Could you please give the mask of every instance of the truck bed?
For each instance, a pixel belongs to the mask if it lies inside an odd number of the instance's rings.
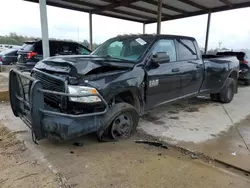
[[[205,71],[205,75],[206,73],[205,79],[202,86],[201,91],[206,91],[210,93],[212,92],[216,93],[219,92],[215,89],[222,87],[223,83],[222,81],[226,79],[226,78],[229,74],[228,73],[235,68],[239,69],[239,61],[236,56],[237,55],[202,55],[203,63],[204,61]]]

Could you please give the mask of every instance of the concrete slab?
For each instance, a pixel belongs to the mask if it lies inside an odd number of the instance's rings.
[[[249,187],[250,183],[249,179],[244,175],[238,174],[203,162],[199,160],[193,160],[175,150],[167,150],[140,144],[135,144],[132,139],[121,142],[113,143],[101,143],[97,142],[95,136],[90,135],[76,139],[79,143],[84,143],[83,147],[78,147],[71,144],[75,141],[61,142],[54,142],[47,140],[40,141],[38,146],[32,142],[30,132],[26,125],[18,118],[15,118],[11,111],[10,107],[8,103],[2,103],[0,106],[0,123],[6,126],[15,132],[20,132],[19,136],[24,142],[32,154],[34,156],[48,167],[54,173],[58,175],[71,187],[84,187],[88,188],[97,187],[107,188],[114,187],[125,188],[129,187],[132,188],[143,187],[147,188],[178,187],[182,188],[186,187],[201,188],[199,187],[210,188],[232,187],[243,188]]]
[[[142,118],[139,128],[149,134],[157,137],[161,137],[163,140],[176,144],[183,141],[190,142],[199,143],[213,138],[213,136],[218,134],[222,131],[227,131],[232,125],[232,124],[226,113],[220,104],[211,102],[210,99],[204,98],[200,98],[198,99],[194,99],[183,101],[177,104],[163,106],[155,109]]]
[[[246,170],[250,170],[250,153],[248,148],[250,143],[250,123],[247,117],[250,113],[250,104],[248,101],[250,94],[250,87],[241,87],[238,94],[236,95],[234,100],[229,104],[212,103],[208,98],[202,97],[197,100],[195,99],[184,101],[178,104],[160,107],[153,110],[140,121],[139,129],[151,135],[159,138],[169,143],[177,145],[190,150],[199,152],[222,161]],[[237,155],[233,155],[234,151]]]

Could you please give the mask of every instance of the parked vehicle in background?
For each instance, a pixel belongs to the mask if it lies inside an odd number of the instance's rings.
[[[37,139],[49,138],[69,139],[95,131],[100,140],[117,140],[127,138],[132,134],[138,124],[139,116],[156,106],[201,94],[210,94],[212,100],[224,103],[230,103],[237,91],[237,84],[239,63],[236,57],[207,56],[203,59],[195,39],[190,37],[166,35],[127,35],[113,38],[100,45],[90,56],[64,56],[52,57],[38,62],[31,72],[30,76],[14,69],[10,73],[10,100],[14,114],[22,119],[32,130]],[[25,93],[24,84],[23,79],[30,80],[29,89]]]
[[[31,70],[37,62],[43,59],[43,56],[42,41],[40,40],[37,41],[25,42],[19,50],[18,53],[18,57],[17,68],[20,69]],[[89,49],[78,43],[74,42],[52,40],[51,40],[49,41],[50,55],[50,56],[67,55],[88,55],[92,52]]]
[[[239,78],[239,80],[244,82],[246,86],[247,85],[250,85],[250,51],[244,50],[246,51],[234,51],[222,52],[218,52],[217,55],[235,55],[239,61],[240,65]]]
[[[9,49],[5,50],[1,52],[0,53],[0,62],[1,62],[0,64],[5,65],[11,65],[16,64],[17,60],[17,51],[19,50],[15,49]]]
[[[0,44],[0,52],[3,51],[7,50],[8,49],[18,49],[22,46],[16,45],[2,44]]]

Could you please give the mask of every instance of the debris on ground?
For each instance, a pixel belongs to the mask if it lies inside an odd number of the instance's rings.
[[[81,142],[74,142],[73,145],[75,146],[82,147],[83,145],[83,143]]]
[[[236,156],[236,152],[235,150],[232,154],[232,155]]]
[[[189,112],[198,112],[199,110],[199,108],[195,106],[191,106],[189,107],[184,111]]]
[[[177,116],[172,116],[170,117],[169,118],[169,119],[178,120],[179,120],[179,117]]]
[[[178,111],[176,110],[169,110],[168,113],[171,114],[178,114]]]
[[[197,154],[192,154],[191,157],[193,159],[199,159],[201,157]]]
[[[160,142],[154,141],[140,140],[136,140],[133,142],[141,144],[147,144],[151,146],[160,147],[161,148],[168,149],[168,146],[167,145]]]
[[[139,161],[140,163],[144,163],[144,160],[140,159]]]

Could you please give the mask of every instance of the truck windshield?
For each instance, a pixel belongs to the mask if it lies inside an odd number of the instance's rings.
[[[126,37],[128,38],[120,37],[116,37],[105,42],[94,51],[91,55],[95,55],[104,57],[108,57],[123,60],[127,60],[133,62],[137,61],[143,54],[152,40],[152,38],[144,37]]]

